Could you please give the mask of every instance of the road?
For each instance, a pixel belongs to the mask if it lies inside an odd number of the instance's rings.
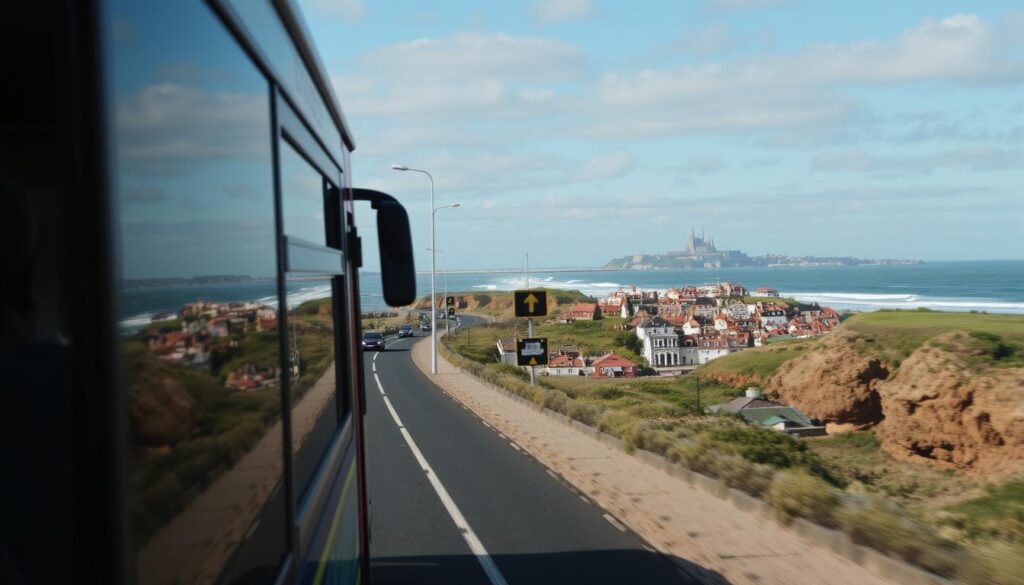
[[[688,583],[671,561],[645,547],[645,543],[593,503],[563,483],[546,468],[433,385],[412,362],[409,347],[416,342],[430,343],[425,332],[417,332],[417,338],[389,339],[386,352],[365,353],[368,489],[371,501],[371,581],[376,585],[391,583],[476,583],[486,585],[549,583]],[[471,324],[472,318],[463,317],[463,326]]]

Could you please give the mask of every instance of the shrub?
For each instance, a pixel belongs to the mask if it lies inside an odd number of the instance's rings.
[[[838,523],[854,542],[896,555],[931,572],[945,576],[954,576],[957,568],[964,560],[963,550],[951,543],[941,540],[926,526],[908,517],[894,504],[875,496],[861,499],[849,500],[839,508],[837,515]]]
[[[788,523],[793,517],[801,517],[829,527],[834,527],[837,523],[835,516],[841,502],[838,494],[828,483],[803,471],[780,471],[771,483],[769,498],[777,517],[782,521]]]
[[[1001,542],[986,542],[971,551],[970,559],[962,567],[958,575],[959,580],[970,585],[1005,585],[1020,584],[1024,574],[1024,545]]]

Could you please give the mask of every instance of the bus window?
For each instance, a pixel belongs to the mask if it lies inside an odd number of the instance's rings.
[[[281,378],[270,112],[268,83],[204,4],[195,2],[169,4],[124,2],[113,5],[113,105],[116,127],[116,167],[123,284],[122,349],[130,428],[128,494],[137,581],[156,583],[271,580],[288,550],[281,408]],[[138,312],[141,305],[161,309]]]
[[[281,198],[284,232],[291,237],[296,237],[321,245],[326,245],[324,205],[324,187],[322,177],[288,143],[282,142],[280,152]]]
[[[285,371],[291,409],[291,441],[297,505],[301,503],[347,413],[348,401],[343,393],[339,395],[339,380],[345,380],[346,373],[335,362],[335,321],[345,318],[337,304],[343,298],[342,269],[343,251],[338,249],[340,221],[327,221],[340,213],[340,202],[329,199],[339,197],[338,191],[283,138],[279,144],[281,171],[281,205],[286,243],[287,285],[285,331],[287,362]],[[284,126],[294,132],[300,132],[293,119],[283,112]],[[351,439],[352,429],[350,425],[344,429]],[[312,141],[306,141],[305,147],[316,148]]]

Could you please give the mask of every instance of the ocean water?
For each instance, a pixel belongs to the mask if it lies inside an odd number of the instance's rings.
[[[531,272],[529,286],[582,291],[590,296],[602,297],[614,291],[634,285],[643,289],[665,289],[684,285],[723,281],[739,282],[752,290],[761,287],[776,288],[782,295],[841,309],[868,311],[884,308],[912,309],[921,308],[948,311],[984,311],[992,313],[1024,314],[1024,260],[1002,261],[940,262],[906,266],[887,265],[843,267],[773,267],[637,271]],[[267,281],[242,284],[130,289],[122,293],[122,324],[129,327],[143,325],[157,312],[176,309],[185,303],[198,299],[217,301],[255,300],[277,306],[274,283]],[[525,274],[503,273],[442,274],[436,273],[436,291],[469,291],[512,290],[525,287]],[[329,286],[323,281],[289,282],[287,302],[291,305],[329,295]],[[360,277],[363,311],[386,309],[381,294],[380,275],[364,272]],[[430,290],[430,274],[418,274],[418,295],[428,295]]]

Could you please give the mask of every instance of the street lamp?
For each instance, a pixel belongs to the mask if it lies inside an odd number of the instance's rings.
[[[436,255],[432,251],[431,256],[431,368],[432,374],[437,374],[436,318],[435,258]],[[431,211],[430,226],[431,232],[430,245],[431,249],[435,247],[435,221],[434,217],[437,210],[449,207],[456,207],[460,204],[455,204],[439,207],[435,207],[434,199],[435,199],[434,181],[432,176],[428,171],[411,168],[406,165],[398,164],[394,164],[390,167],[396,171],[409,171],[418,172],[426,175],[430,181],[431,203]]]
[[[444,250],[438,249],[437,252],[442,254],[444,261],[444,292],[443,296],[447,301],[448,293],[448,285],[447,278],[448,274],[447,255]],[[450,319],[446,314],[446,331],[450,333]],[[433,248],[427,248],[428,251],[434,251]],[[452,207],[458,207],[457,203]],[[445,309],[447,310],[447,305],[445,305]]]

